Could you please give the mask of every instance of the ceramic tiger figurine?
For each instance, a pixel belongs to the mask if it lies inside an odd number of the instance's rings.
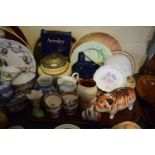
[[[127,109],[132,110],[133,108],[134,103],[136,99],[136,97],[135,90],[133,88],[123,87],[125,88],[120,88],[113,91],[109,93],[103,94],[99,96],[98,97],[97,101],[95,105],[95,110],[99,112],[106,112],[110,113],[110,119],[113,119],[115,115],[117,112],[126,108],[129,108]]]

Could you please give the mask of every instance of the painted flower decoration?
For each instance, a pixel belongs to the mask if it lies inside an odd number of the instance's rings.
[[[27,98],[31,100],[35,100],[40,99],[43,95],[42,90],[31,90],[31,93],[30,94],[26,94]]]

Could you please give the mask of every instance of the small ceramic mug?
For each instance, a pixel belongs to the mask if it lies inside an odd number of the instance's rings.
[[[56,118],[59,117],[60,113],[61,113],[62,103],[62,99],[60,95],[56,93],[51,93],[47,95],[46,95],[44,99],[45,105],[45,107],[46,111],[50,113],[52,118]]]
[[[53,77],[49,75],[43,75],[39,76],[39,78],[37,80],[38,83],[40,88],[43,92],[50,92],[52,88],[52,85]]]
[[[78,106],[78,102],[79,96],[75,93],[65,93],[62,95],[63,101],[63,108],[66,114],[69,115],[74,115],[76,113]]]

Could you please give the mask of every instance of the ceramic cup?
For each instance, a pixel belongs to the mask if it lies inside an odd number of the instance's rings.
[[[79,95],[81,100],[86,102],[89,103],[89,102],[94,100],[96,98],[97,94],[97,89],[96,82],[94,80],[88,79],[83,79],[79,81],[77,88],[77,92]]]
[[[73,73],[72,76],[62,76],[58,79],[57,83],[59,87],[59,92],[63,93],[70,92],[74,92],[76,89],[77,85],[76,84],[78,80],[79,76],[79,74],[77,73]]]
[[[41,75],[37,80],[38,83],[40,88],[43,92],[50,92],[52,88],[52,85],[53,77],[49,75]]]
[[[13,90],[10,84],[3,81],[0,81],[0,104],[2,100],[3,101],[6,101],[10,99],[13,94]]]
[[[15,66],[3,66],[3,68],[2,66],[0,70],[1,72],[1,79],[4,80],[9,81],[13,79],[20,71],[20,69],[19,69]]]
[[[66,114],[69,115],[74,115],[76,113],[78,106],[78,100],[79,96],[75,93],[65,93],[62,95],[63,101],[63,108]]]
[[[44,99],[45,105],[45,107],[46,111],[50,113],[52,118],[55,118],[59,117],[61,111],[62,105],[62,99],[60,95],[56,93],[51,93],[47,95],[46,95]]]

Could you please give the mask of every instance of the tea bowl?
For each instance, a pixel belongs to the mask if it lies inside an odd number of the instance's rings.
[[[17,75],[11,80],[11,84],[14,89],[19,91],[22,92],[29,91],[27,90],[31,89],[35,81],[36,75],[34,72],[24,72],[20,73]]]

